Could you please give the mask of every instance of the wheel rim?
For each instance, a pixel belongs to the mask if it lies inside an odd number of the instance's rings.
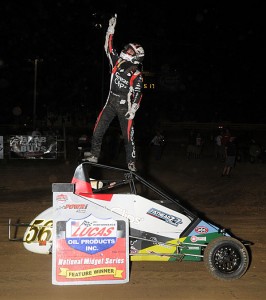
[[[224,246],[219,248],[214,254],[214,265],[216,269],[223,273],[227,273],[226,274],[234,272],[238,269],[241,263],[241,258],[239,250],[237,248],[230,245],[226,245]]]

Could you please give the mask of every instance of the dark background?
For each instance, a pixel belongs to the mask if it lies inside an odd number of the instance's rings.
[[[263,64],[265,54],[264,45],[264,16],[261,2],[234,4],[227,2],[216,3],[203,1],[198,2],[190,1],[183,3],[168,1],[156,4],[152,1],[110,1],[106,2],[83,0],[54,0],[12,1],[1,2],[0,35],[0,86],[1,108],[0,124],[10,124],[19,118],[21,122],[32,122],[33,99],[34,95],[35,58],[37,60],[37,98],[36,109],[37,119],[45,119],[49,113],[65,115],[70,114],[73,119],[84,118],[84,123],[94,121],[107,96],[109,84],[109,68],[107,59],[103,51],[104,39],[109,19],[114,13],[118,14],[114,43],[118,53],[127,42],[138,42],[145,48],[144,79],[146,86],[141,107],[136,117],[140,119],[161,119],[173,122],[187,121],[206,122],[266,123],[266,117],[263,109],[264,105]]]

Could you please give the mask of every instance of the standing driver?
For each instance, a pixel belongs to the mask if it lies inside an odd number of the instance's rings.
[[[97,118],[93,133],[91,151],[84,154],[86,160],[97,163],[100,154],[102,141],[104,135],[112,120],[117,116],[120,124],[125,146],[127,164],[130,171],[136,171],[136,152],[134,140],[134,133],[133,120],[138,109],[142,98],[143,78],[141,71],[142,66],[142,62],[144,58],[144,50],[139,44],[133,43],[126,45],[119,56],[113,46],[113,38],[115,30],[117,15],[116,15],[109,20],[109,26],[106,35],[104,48],[112,68],[110,83],[110,90],[105,105]]]

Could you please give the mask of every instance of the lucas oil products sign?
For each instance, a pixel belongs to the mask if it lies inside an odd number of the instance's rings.
[[[85,253],[94,254],[110,248],[116,244],[117,240],[117,221],[110,219],[101,219],[95,218],[92,214],[86,218],[81,220],[68,220],[66,224],[66,243],[71,247]]]
[[[128,233],[128,219],[122,217],[106,209],[91,202],[85,200],[81,197],[69,192],[58,193],[54,191],[53,196],[53,204],[55,215],[53,232],[54,236],[53,251],[53,284],[60,285],[103,284],[111,284],[124,283],[129,281],[129,253],[128,244],[129,240]],[[61,202],[64,198],[64,203]]]

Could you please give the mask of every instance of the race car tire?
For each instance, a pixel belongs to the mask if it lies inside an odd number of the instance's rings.
[[[245,246],[238,240],[234,238],[230,237],[223,236],[213,240],[207,246],[204,252],[204,263],[209,272],[217,279],[225,281],[232,281],[238,279],[244,275],[247,270],[249,266],[249,255],[247,250]]]

